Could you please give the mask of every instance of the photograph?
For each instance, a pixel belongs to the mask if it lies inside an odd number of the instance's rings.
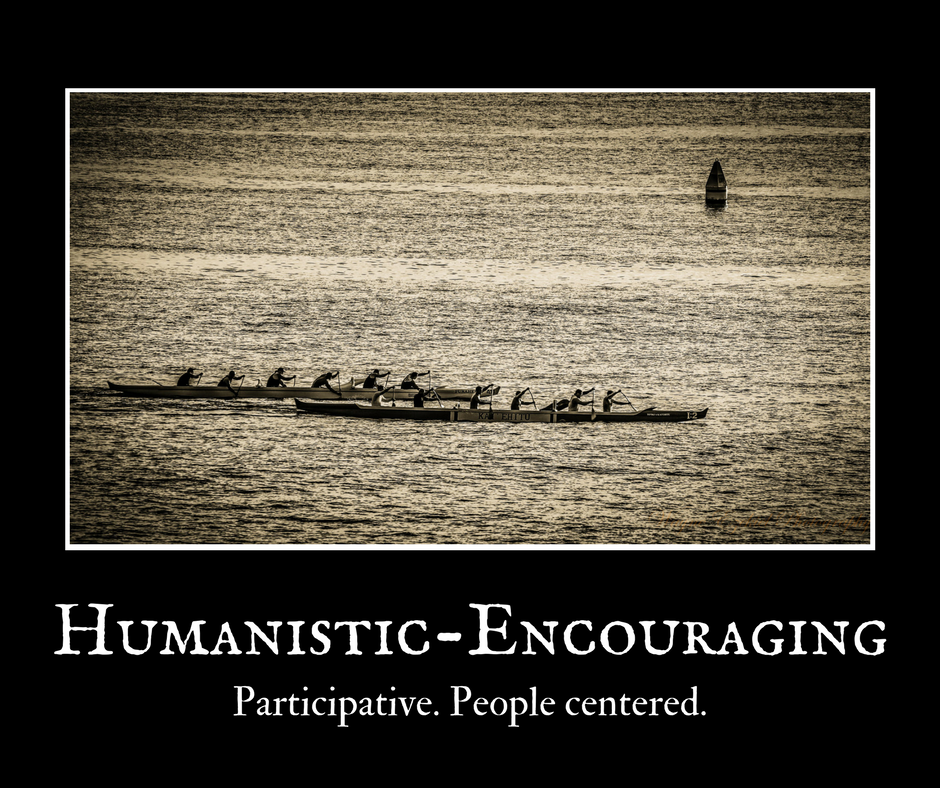
[[[392,546],[871,546],[871,92],[527,92],[295,92],[75,91],[68,94],[68,291],[69,545]]]

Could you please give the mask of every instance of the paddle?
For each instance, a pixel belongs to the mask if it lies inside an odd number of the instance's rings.
[[[624,395],[627,400],[628,404],[630,404],[631,408],[633,408],[634,412],[637,412],[637,410],[628,397],[624,394]],[[616,392],[614,396],[616,396],[616,393],[623,393],[622,389],[621,389]]]
[[[529,386],[526,390],[530,395],[531,403],[527,403],[530,404],[537,409],[538,409],[538,407],[534,399],[534,395]],[[523,404],[520,400],[520,405]],[[524,391],[523,394],[525,393]]]
[[[538,407],[535,401],[530,387],[527,388],[518,393],[517,391],[518,399],[514,396],[513,401],[514,403],[518,401],[518,405],[520,409],[524,405],[531,405],[537,408]],[[529,393],[531,401],[527,403],[523,401],[526,393]]]
[[[492,411],[493,396],[492,392],[489,396],[489,410]],[[484,389],[484,392],[492,390],[495,384],[491,383]]]
[[[241,382],[238,389],[235,393],[235,397],[237,398],[244,382],[245,376],[243,374]]]

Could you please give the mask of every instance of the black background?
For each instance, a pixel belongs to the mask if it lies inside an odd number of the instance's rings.
[[[47,744],[48,757],[28,756],[36,774],[60,771],[106,783],[147,778],[190,784],[219,778],[238,785],[253,781],[323,780],[337,773],[343,781],[498,782],[550,779],[575,768],[581,781],[654,780],[843,781],[874,769],[885,758],[918,688],[912,611],[925,601],[913,565],[879,532],[878,550],[440,550],[418,551],[67,550],[55,543],[40,571],[40,604],[28,618],[27,630],[38,624],[23,672],[8,677],[23,684],[38,725],[23,732]],[[192,621],[206,620],[204,644],[211,649],[220,623],[228,621],[242,644],[241,622],[367,620],[413,620],[427,621],[431,648],[421,656],[377,656],[345,656],[342,637],[325,656],[159,655],[160,636],[147,656],[124,655],[117,620],[175,620],[185,633]],[[556,654],[469,656],[476,643],[477,615],[469,603],[510,605],[513,621],[593,621],[595,641],[604,623],[669,620],[706,622],[713,631],[708,643],[718,649],[729,622],[737,622],[749,655],[683,655],[679,642],[669,656],[649,656],[639,643],[627,655],[568,655],[559,643]],[[380,693],[431,697],[439,717],[352,718],[347,729],[328,717],[235,717],[235,685],[251,685],[259,696],[320,695],[374,696]],[[750,649],[750,629],[765,620],[847,622],[845,657],[827,645],[827,655],[761,657]],[[684,697],[697,685],[701,717],[570,717],[562,709],[567,697]],[[448,717],[452,685],[467,685],[478,696],[528,696],[530,686],[557,701],[552,717],[524,718],[512,729],[507,717]],[[60,604],[74,604],[73,625],[93,624],[89,603],[113,604],[108,613],[108,656],[55,656],[62,643]],[[884,621],[885,652],[878,657],[856,654],[851,635],[860,623]],[[433,640],[438,631],[461,631],[464,639],[456,644]],[[806,625],[803,649],[815,652],[815,632]],[[93,636],[75,633],[72,644],[86,651]],[[22,717],[7,708],[14,725]]]
[[[180,744],[261,765],[274,751],[293,758],[313,747],[321,758],[353,757],[360,777],[378,766],[367,759],[383,751],[429,761],[503,749],[544,768],[577,752],[599,758],[663,758],[662,768],[718,759],[721,753],[759,761],[775,751],[865,747],[872,730],[893,717],[900,634],[887,588],[884,551],[781,550],[689,551],[592,550],[66,551],[59,555],[44,612],[47,675],[53,688],[49,719],[67,753],[81,758],[102,745],[121,759],[147,758]],[[262,655],[161,655],[166,629],[155,627],[154,644],[145,656],[129,656],[122,650],[119,620],[175,620],[184,636],[192,621],[203,620],[203,646],[213,649],[222,623],[229,622],[241,650],[248,651],[246,620],[268,631],[267,621],[328,621],[392,621],[391,636],[409,619],[427,622],[428,653],[418,656],[400,654],[395,636],[388,638],[392,656],[377,656],[376,630],[361,633],[361,656],[347,655],[347,631],[327,630],[333,645],[324,655]],[[332,717],[235,717],[237,685],[250,685],[258,696],[429,697],[440,716],[351,717],[345,729]],[[677,628],[674,650],[664,657],[646,654],[638,621],[703,621],[710,627],[709,646],[720,649],[729,623],[736,622],[749,655],[685,655],[684,627]],[[688,697],[695,685],[701,716],[570,716],[563,709],[568,697]],[[450,716],[453,685],[469,686],[475,697],[528,697],[531,687],[556,700],[553,716],[523,717],[513,729],[508,716]],[[638,633],[638,644],[626,655],[609,655],[598,643],[591,655],[570,655],[562,644],[561,629],[575,619],[593,622],[592,641],[610,621],[628,621]],[[53,654],[62,646],[60,604],[73,604],[72,625],[95,625],[91,603],[109,604],[107,637],[112,656]],[[508,639],[517,641],[516,654],[469,656],[477,644],[478,614],[470,603],[510,605]],[[807,623],[802,644],[808,655],[792,656],[788,622],[815,620],[838,632],[835,621],[846,621],[846,656],[827,644],[827,655],[816,655],[816,631]],[[555,654],[527,654],[519,621],[559,621]],[[751,629],[766,619],[784,622],[784,635],[768,629],[762,638],[787,637],[781,656],[760,656],[751,649]],[[860,623],[884,621],[885,632],[869,629],[864,640],[887,639],[881,656],[858,655],[851,637]],[[73,648],[92,650],[94,634],[72,633]],[[439,632],[462,632],[460,643],[439,643],[434,636]],[[419,648],[425,634],[413,627],[409,639]],[[132,630],[139,647],[144,627]],[[497,611],[493,626],[507,618]]]

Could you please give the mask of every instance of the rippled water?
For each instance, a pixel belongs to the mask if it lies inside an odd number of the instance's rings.
[[[72,96],[69,307],[69,536],[74,544],[494,545],[863,544],[870,543],[870,219],[868,94],[572,95],[361,95],[99,94]],[[622,388],[637,407],[710,408],[705,421],[679,424],[469,424],[329,419],[295,412],[292,401],[144,400],[113,395],[106,381],[171,383],[190,365],[214,381],[233,368],[253,383],[282,365],[303,384],[328,368],[356,376],[378,365],[398,375],[431,368],[434,384],[500,384],[505,395],[529,385],[540,405],[580,388]],[[714,158],[720,158],[731,187],[726,209],[705,208],[704,182]]]

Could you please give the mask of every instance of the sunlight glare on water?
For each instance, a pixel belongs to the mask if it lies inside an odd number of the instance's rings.
[[[72,96],[69,302],[70,540],[75,544],[610,546],[870,543],[870,260],[867,93],[799,101],[786,94],[766,94],[759,104],[721,95],[730,122],[715,126],[706,98],[558,97],[537,102],[520,98],[283,96],[209,97],[195,104],[183,94],[87,96]],[[171,384],[190,365],[213,383],[232,368],[251,386],[282,366],[304,386],[328,368],[348,377],[379,367],[397,376],[430,369],[433,385],[501,385],[496,407],[507,407],[513,391],[529,387],[540,407],[579,388],[622,389],[635,408],[710,409],[701,422],[670,424],[480,424],[336,419],[297,413],[291,400],[183,400],[126,398],[108,391],[107,381]],[[704,206],[703,181],[714,158],[721,158],[731,187],[728,205],[719,211]]]

